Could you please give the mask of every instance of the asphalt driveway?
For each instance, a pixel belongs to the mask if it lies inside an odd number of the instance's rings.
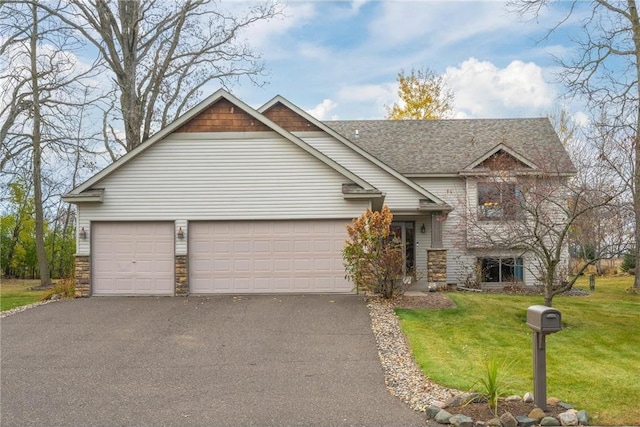
[[[368,311],[361,298],[353,295],[319,295],[315,296],[285,296],[158,298],[110,298],[103,297],[55,302],[1,319],[0,424],[4,426],[57,425],[155,425],[189,426],[204,425],[399,425],[425,425],[424,419],[387,392],[369,321]]]

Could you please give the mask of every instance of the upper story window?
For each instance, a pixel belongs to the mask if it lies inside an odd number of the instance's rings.
[[[518,209],[520,196],[520,192],[515,184],[492,182],[478,182],[478,214],[480,219],[489,220],[515,219]]]

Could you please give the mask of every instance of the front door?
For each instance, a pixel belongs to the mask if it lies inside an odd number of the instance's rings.
[[[400,239],[404,248],[404,256],[405,264],[404,273],[409,275],[414,274],[415,260],[415,222],[411,221],[404,222],[392,222],[390,229],[391,234]]]

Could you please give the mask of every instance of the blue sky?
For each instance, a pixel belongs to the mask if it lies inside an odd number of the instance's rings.
[[[551,10],[544,10],[537,20],[523,20],[517,14],[509,12],[504,1],[356,1],[328,2],[290,1],[285,3],[285,17],[268,22],[260,23],[248,30],[245,36],[251,45],[261,51],[269,74],[265,87],[259,88],[247,83],[232,87],[234,94],[255,108],[279,94],[320,119],[384,119],[385,108],[397,99],[396,75],[399,71],[428,66],[437,73],[446,75],[449,85],[456,95],[453,117],[464,118],[519,117],[544,116],[565,106],[580,120],[585,117],[580,102],[561,98],[565,91],[557,82],[558,67],[552,56],[568,58],[575,52],[571,39],[581,35],[580,12],[576,14],[548,39],[543,40],[547,30],[563,18],[569,3],[559,3]]]

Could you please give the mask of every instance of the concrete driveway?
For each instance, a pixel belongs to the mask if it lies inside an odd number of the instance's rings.
[[[367,308],[361,298],[353,295],[322,295],[318,296],[284,296],[157,298],[148,297],[120,298],[103,297],[55,302],[1,319],[1,426],[57,425],[155,425],[189,426],[212,425],[363,425],[425,425],[425,420],[387,392],[370,325]]]

